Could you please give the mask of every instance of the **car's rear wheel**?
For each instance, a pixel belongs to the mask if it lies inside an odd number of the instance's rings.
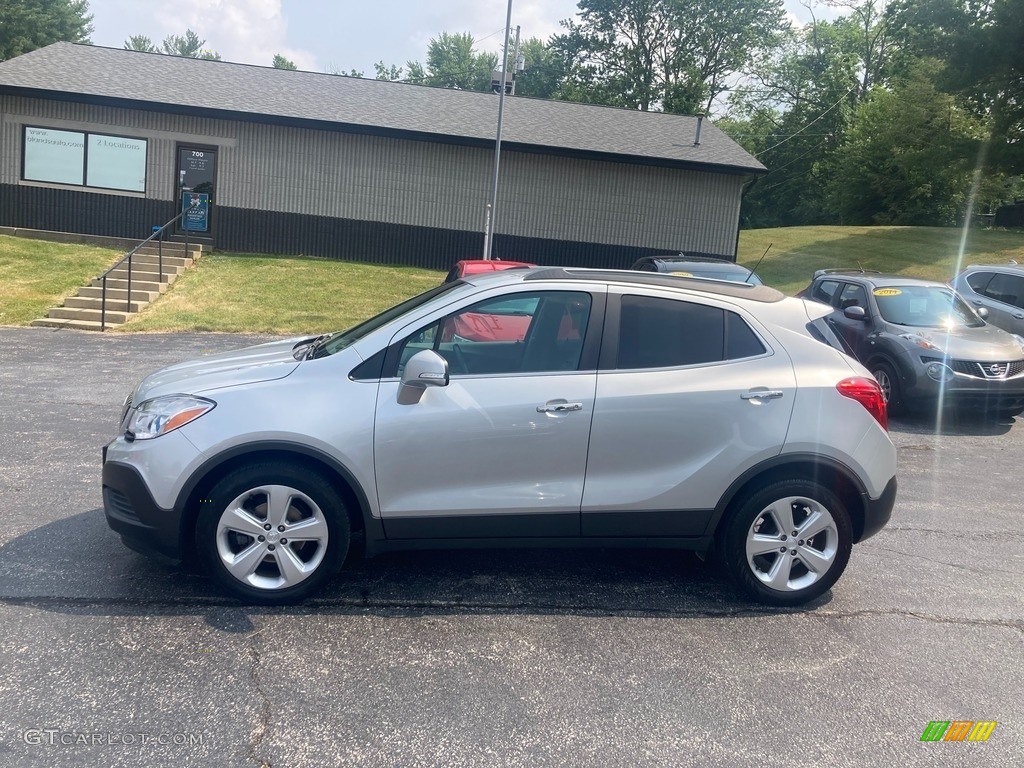
[[[757,490],[734,506],[724,528],[723,545],[723,562],[730,576],[744,592],[758,601],[779,606],[799,605],[820,596],[834,585],[846,568],[852,548],[852,528],[847,511],[838,497],[825,487],[811,480],[794,479],[777,482]]]
[[[892,365],[885,361],[879,361],[871,366],[871,373],[879,384],[890,415],[899,416],[905,412],[902,389],[896,372]]]
[[[261,463],[240,468],[228,474],[215,485],[208,498],[202,502],[196,530],[198,551],[215,579],[229,591],[248,602],[274,604],[295,602],[308,596],[339,568],[347,553],[349,544],[349,524],[344,504],[329,482],[319,474],[284,463]]]

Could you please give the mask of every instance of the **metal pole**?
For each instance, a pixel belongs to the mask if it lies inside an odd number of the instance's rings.
[[[512,0],[508,0],[507,13],[500,80],[499,104],[493,174],[493,184],[490,215],[490,226],[485,238],[484,259],[489,261],[493,256],[493,242],[497,218],[497,206],[503,114],[509,42],[511,28]]]
[[[105,330],[105,320],[106,300],[107,278],[106,274],[104,274],[101,283],[102,287],[101,296],[101,332]]]

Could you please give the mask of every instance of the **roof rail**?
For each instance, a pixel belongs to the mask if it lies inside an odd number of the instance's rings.
[[[866,270],[862,268],[831,268],[829,269],[820,269],[815,271],[813,275],[814,278],[825,275],[832,274],[883,274],[878,270]]]
[[[658,273],[641,271],[558,267],[541,267],[530,271],[523,277],[523,281],[546,280],[570,280],[612,282],[678,288],[752,300],[764,303],[773,303],[785,299],[785,294],[769,286],[710,278],[678,276],[667,273]]]

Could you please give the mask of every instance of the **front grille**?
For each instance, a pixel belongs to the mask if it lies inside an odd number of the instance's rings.
[[[129,500],[123,493],[116,489],[107,486],[103,486],[103,493],[105,508],[121,517],[133,520],[139,520]]]
[[[962,360],[952,360],[935,357],[921,357],[925,363],[934,362],[943,362],[956,373],[977,378],[992,379],[1003,379],[1016,377],[1024,373],[1024,360],[992,362],[981,362]]]

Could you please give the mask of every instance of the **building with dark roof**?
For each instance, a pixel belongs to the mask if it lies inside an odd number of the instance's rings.
[[[480,257],[491,189],[498,101],[494,95],[64,43],[57,43],[0,64],[0,226],[141,238],[191,204],[192,235],[224,250],[300,254],[446,268],[456,259]],[[638,256],[677,251],[734,256],[742,182],[765,168],[706,119],[509,96],[505,103],[494,257],[581,266],[627,266]]]

